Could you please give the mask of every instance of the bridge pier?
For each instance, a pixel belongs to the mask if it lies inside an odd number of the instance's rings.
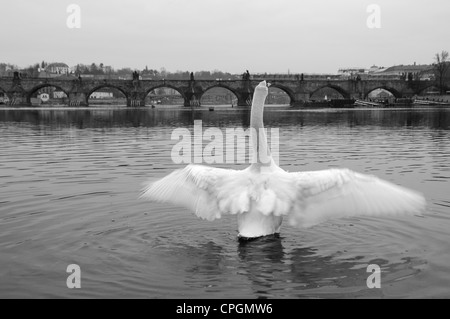
[[[252,102],[253,94],[251,93],[242,93],[239,97],[238,95],[237,105],[240,106],[250,107]]]
[[[68,101],[68,106],[88,106],[88,98],[87,98],[85,93],[79,92],[69,92]]]
[[[294,97],[293,101],[292,99],[290,105],[293,106],[303,106],[304,103],[309,101],[310,99],[311,93],[307,92],[296,92],[294,96]]]
[[[197,93],[185,92],[184,101],[184,106],[187,107],[200,107],[201,105],[201,95],[200,95]]]
[[[185,97],[184,100],[184,105],[182,106],[187,107],[200,106],[200,100],[195,99],[191,99],[187,97]]]
[[[146,94],[142,92],[136,91],[131,91],[126,97],[127,103],[127,107],[144,107],[145,105]]]
[[[355,92],[357,93],[352,93],[350,94],[350,98],[356,100],[364,100],[364,94],[360,92]]]
[[[127,98],[127,107],[138,107],[145,106],[145,99],[133,98]]]
[[[5,94],[7,94],[9,101],[9,105],[15,105],[28,106],[32,106],[31,101],[27,96],[28,95],[24,92],[8,92]]]

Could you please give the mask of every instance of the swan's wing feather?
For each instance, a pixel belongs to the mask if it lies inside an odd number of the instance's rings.
[[[154,182],[149,182],[144,189],[141,197],[152,201],[169,203],[187,208],[203,219],[212,220],[218,218],[224,213],[238,213],[246,205],[245,200],[239,193],[239,181],[236,179],[241,171],[209,167],[198,165],[189,165],[184,168],[176,170],[170,174],[163,178]]]
[[[422,212],[425,208],[426,202],[422,195],[406,188],[391,183],[373,176],[357,173],[347,169],[332,169],[328,170],[294,173],[289,173],[294,181],[295,196],[290,215],[290,221],[294,226],[307,227],[315,225],[329,219],[349,216],[366,215],[381,215],[414,214]],[[288,192],[291,199],[294,194]]]

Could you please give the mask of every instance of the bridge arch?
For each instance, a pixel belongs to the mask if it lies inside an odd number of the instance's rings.
[[[287,94],[288,95],[290,99],[290,103],[288,104],[292,105],[296,102],[295,97],[295,93],[289,88],[282,85],[276,84],[277,83],[272,84],[272,82],[269,88],[269,93],[270,95],[270,90],[271,88],[275,88],[280,90]]]
[[[328,84],[318,88],[310,93],[310,95],[311,97],[319,91],[326,88],[330,88],[336,91],[345,99],[349,99],[351,96],[348,92],[339,86],[330,84]]]
[[[37,92],[37,91],[46,87],[53,87],[63,92],[68,98],[69,96],[69,95],[68,91],[67,91],[61,87],[55,84],[47,83],[43,83],[32,88],[32,89],[27,92],[26,97],[26,101],[29,102],[31,101],[31,98],[33,94]]]
[[[119,91],[128,99],[128,95],[127,91],[122,88],[121,87],[106,83],[101,85],[96,86],[88,91],[88,93],[86,96],[87,103],[88,101],[90,96],[95,92],[103,88],[111,88],[115,89]]]
[[[417,93],[420,95],[427,95],[427,91],[428,92],[432,90],[440,93],[440,90],[438,85],[434,84],[431,84],[423,88]]]
[[[387,91],[392,94],[395,98],[401,98],[402,96],[402,94],[400,92],[393,88],[386,86],[380,86],[372,88],[365,93],[364,98],[365,100],[369,95],[370,93],[376,90],[381,89]]]
[[[154,107],[154,103],[163,105],[168,103],[170,104],[177,105],[180,103],[185,104],[185,93],[183,90],[176,86],[164,83],[150,88],[145,91],[143,95],[143,105],[147,105],[151,104]],[[158,95],[156,89],[169,89],[174,90],[178,94],[166,94],[168,93]],[[156,93],[152,100],[151,92]]]
[[[108,105],[128,105],[129,94],[126,89],[116,85],[108,83],[101,83],[89,89],[88,93],[85,95],[79,93],[78,98],[74,97],[75,101],[78,101],[87,105],[99,105],[103,106]],[[105,88],[107,90],[100,91]],[[117,92],[121,92],[117,95],[116,94]],[[84,102],[82,101],[84,98]]]
[[[232,88],[232,87],[219,83],[210,86],[204,89],[198,97],[198,100],[201,101],[204,96],[205,96],[207,92],[213,89],[218,88],[224,89],[232,93],[236,98],[236,104],[237,104],[241,96],[240,96],[239,92]],[[231,104],[233,105],[234,103],[232,100]]]
[[[150,88],[145,91],[144,96],[145,97],[147,97],[148,94],[153,91],[160,88],[168,88],[172,89],[176,91],[184,98],[185,98],[185,93],[179,88],[175,86],[168,84],[162,84]]]

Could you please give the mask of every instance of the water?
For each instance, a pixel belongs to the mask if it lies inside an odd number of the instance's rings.
[[[0,113],[0,297],[46,298],[50,297],[163,298],[281,298],[326,297],[345,298],[364,297],[377,298],[450,297],[450,247],[449,243],[450,215],[449,181],[450,177],[450,109],[387,109],[313,110],[289,112],[278,110],[267,111],[265,117],[266,127],[280,127],[280,166],[290,171],[344,167],[378,176],[424,193],[429,204],[425,216],[386,218],[349,218],[326,223],[307,230],[293,229],[285,223],[280,238],[255,241],[244,245],[238,244],[235,217],[227,216],[215,222],[201,221],[186,210],[167,205],[149,203],[138,199],[142,185],[147,179],[160,177],[183,165],[174,165],[170,158],[171,147],[177,143],[169,138],[174,127],[192,127],[194,119],[202,119],[204,127],[248,127],[248,111],[198,111],[109,108],[89,109],[1,109]],[[367,289],[367,264],[378,264],[382,269],[380,289]],[[81,289],[67,289],[68,264],[78,264],[81,269]],[[222,164],[215,166],[238,168],[247,166]]]

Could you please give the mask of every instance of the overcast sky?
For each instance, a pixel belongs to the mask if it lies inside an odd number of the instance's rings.
[[[193,71],[217,69],[234,73],[241,73],[247,69],[251,72],[334,73],[341,67],[357,66],[368,67],[372,65],[387,66],[398,64],[427,64],[432,62],[434,54],[443,50],[450,50],[450,1],[443,0],[238,0],[44,0],[3,0],[0,21],[0,62],[14,63],[22,67],[44,60],[48,62],[65,62],[70,66],[80,63],[102,63],[118,68],[122,67],[159,69],[164,66],[168,71],[186,70]],[[81,7],[81,28],[68,29],[66,22],[69,15],[66,8],[73,3]],[[370,29],[367,25],[368,14],[367,7],[371,4],[378,4],[381,10],[381,28]]]

